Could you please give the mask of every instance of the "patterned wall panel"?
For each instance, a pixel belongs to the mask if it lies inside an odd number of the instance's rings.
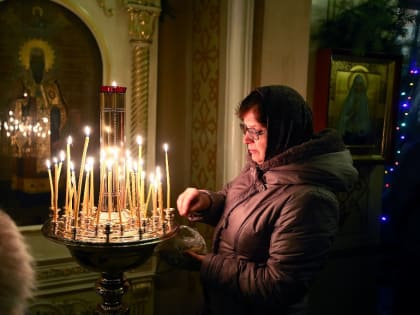
[[[219,95],[219,66],[220,8],[219,0],[196,0],[193,4],[192,60],[192,133],[191,181],[194,186],[210,189],[215,189],[216,179],[217,129],[218,95]]]

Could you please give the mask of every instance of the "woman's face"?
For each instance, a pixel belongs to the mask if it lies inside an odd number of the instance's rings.
[[[244,133],[243,140],[246,145],[247,145],[247,149],[253,161],[259,164],[263,163],[265,158],[265,154],[267,146],[267,128],[265,127],[258,121],[254,111],[251,110],[244,114],[243,119],[243,124],[242,129]]]

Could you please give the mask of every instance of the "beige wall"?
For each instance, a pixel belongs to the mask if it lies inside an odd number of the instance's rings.
[[[310,34],[311,0],[305,0],[285,1],[269,0],[265,0],[265,4],[262,36],[260,85],[277,84],[284,84],[289,85],[299,91],[302,95],[306,97],[307,91],[307,80]]]

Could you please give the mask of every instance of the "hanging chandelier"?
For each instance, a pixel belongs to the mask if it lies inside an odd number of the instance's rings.
[[[9,144],[11,149],[11,155],[17,157],[29,157],[44,156],[49,154],[50,146],[50,124],[49,119],[46,113],[38,112],[32,112],[28,100],[26,92],[23,98],[16,99],[14,108],[8,112],[8,117],[2,124],[6,136],[9,140]]]

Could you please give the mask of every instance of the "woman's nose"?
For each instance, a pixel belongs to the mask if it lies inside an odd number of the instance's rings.
[[[248,135],[248,132],[245,132],[243,136],[243,142],[244,144],[248,144],[254,142],[252,138]]]

